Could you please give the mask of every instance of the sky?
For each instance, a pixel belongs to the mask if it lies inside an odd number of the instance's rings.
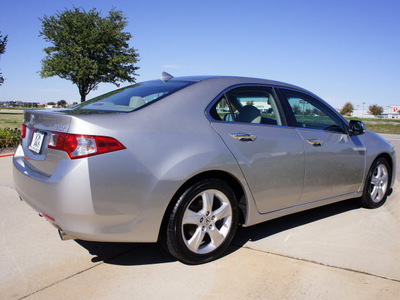
[[[203,0],[199,1],[149,0],[98,0],[94,1],[46,0],[35,1],[19,0],[2,0],[0,7],[0,30],[2,35],[9,35],[5,54],[0,56],[0,71],[6,80],[0,88],[0,101],[17,101],[46,103],[52,101],[67,100],[70,104],[80,101],[78,88],[69,81],[58,77],[44,79],[40,78],[41,61],[45,56],[43,49],[51,45],[38,35],[41,28],[40,17],[53,15],[66,9],[81,7],[88,11],[93,8],[101,11],[104,17],[113,7],[123,12],[129,22],[125,30],[133,35],[130,46],[138,50],[140,57],[137,82],[160,78],[163,70],[175,76],[198,75],[225,75],[255,77],[281,81],[300,86],[313,92],[337,108],[341,108],[346,102],[351,102],[357,110],[375,103],[385,108],[390,105],[400,105],[400,0],[337,0],[333,1],[317,0],[313,1],[277,0]],[[87,100],[115,89],[114,84],[100,84],[98,89],[88,95]]]

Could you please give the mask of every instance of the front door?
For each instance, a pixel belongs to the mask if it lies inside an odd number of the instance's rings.
[[[357,136],[349,136],[346,131],[342,121],[328,106],[308,95],[296,91],[282,90],[283,95],[285,96],[293,112],[297,130],[303,139],[304,143],[306,159],[305,166],[305,180],[303,193],[297,204],[302,204],[353,193],[359,191],[364,174],[364,168],[366,153],[365,149]]]
[[[280,107],[271,88],[253,87],[243,87],[229,91],[219,99],[210,111],[210,115],[215,119],[212,125],[235,157],[246,179],[255,200],[259,212],[264,213],[294,206],[299,200],[302,192],[304,181],[304,165],[305,161],[303,141],[295,128],[286,126]]]

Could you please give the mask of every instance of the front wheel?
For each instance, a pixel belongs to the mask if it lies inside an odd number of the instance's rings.
[[[169,253],[181,261],[190,264],[198,264],[210,261],[222,255],[229,245],[232,240],[236,230],[238,221],[238,209],[235,195],[230,187],[224,181],[217,179],[208,179],[199,182],[188,188],[181,196],[176,203],[168,219],[164,246]]]
[[[361,198],[361,205],[366,208],[377,208],[383,205],[387,198],[391,182],[391,169],[386,159],[381,157],[373,163],[366,179],[363,194]]]

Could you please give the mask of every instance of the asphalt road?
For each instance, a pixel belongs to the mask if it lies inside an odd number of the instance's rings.
[[[19,201],[12,182],[12,157],[0,158],[0,299],[161,299],[388,299],[400,299],[400,184],[396,182],[395,190],[384,206],[376,210],[361,209],[351,200],[281,218],[251,227],[240,229],[228,254],[216,261],[198,266],[189,266],[181,263],[168,256],[158,244],[147,244],[98,243],[78,241],[60,241],[55,229],[33,211],[26,203]],[[384,135],[396,148],[400,150],[400,136]]]

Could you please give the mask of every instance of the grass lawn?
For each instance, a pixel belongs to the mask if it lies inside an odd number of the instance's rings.
[[[400,134],[400,123],[398,122],[388,123],[390,122],[378,123],[379,122],[369,123],[368,121],[364,121],[368,130],[378,133],[395,134]]]
[[[400,119],[388,119],[372,118],[374,119],[368,118],[359,118],[347,117],[348,120],[354,119],[355,120],[362,120],[365,124],[368,130],[378,133],[395,134],[400,134]]]
[[[21,128],[23,119],[23,114],[19,113],[14,114],[12,113],[0,113],[0,128],[8,128],[6,127],[13,128]]]
[[[350,117],[346,117],[346,119],[351,120],[362,120],[364,122],[371,122],[388,123],[400,123],[400,119],[394,119],[376,118],[364,118]]]

